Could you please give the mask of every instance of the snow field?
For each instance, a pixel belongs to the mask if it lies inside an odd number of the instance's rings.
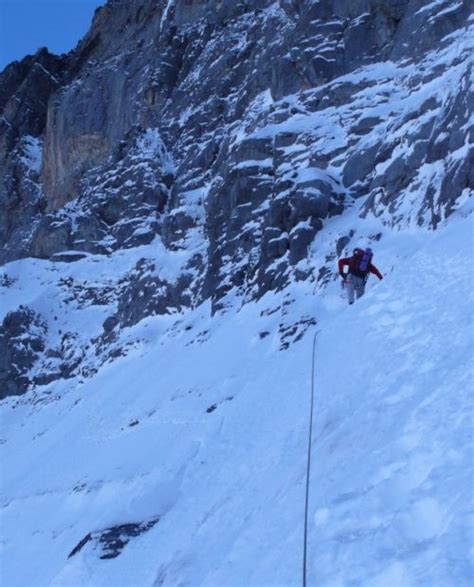
[[[387,277],[381,284],[371,278],[365,297],[349,308],[335,280],[314,296],[314,284],[298,282],[279,293],[269,293],[261,300],[210,318],[207,304],[178,316],[155,316],[144,320],[123,334],[138,341],[128,355],[102,367],[92,379],[56,381],[35,394],[1,403],[1,575],[4,586],[149,585],[295,585],[301,582],[303,512],[313,326],[298,343],[281,352],[280,324],[297,324],[303,315],[317,317],[316,400],[310,503],[309,584],[393,587],[469,585],[472,578],[472,415],[469,402],[472,388],[472,216],[459,216],[435,232],[385,230],[374,220],[366,220],[355,237],[364,246],[370,234],[384,232],[375,246],[375,262]],[[98,544],[88,543],[73,558],[67,556],[85,535],[121,524],[145,521],[157,516],[161,519],[153,528],[129,541],[118,558],[103,561]],[[25,261],[38,293],[21,287],[21,266],[16,264],[20,295],[36,310],[56,303],[49,263]],[[326,240],[347,232],[353,217],[335,218],[316,241],[313,261],[317,264],[318,244],[327,251]],[[88,273],[93,261],[87,259],[68,266],[75,274]],[[96,321],[98,317],[78,308],[75,320]]]
[[[425,245],[355,305],[332,317],[329,328],[322,328],[318,341],[316,431],[312,502],[315,506],[311,578],[317,585],[374,585],[394,587],[468,585],[473,579],[472,548],[474,535],[472,523],[473,439],[472,390],[473,372],[473,279],[472,275],[473,235],[471,221],[461,220],[427,237]]]

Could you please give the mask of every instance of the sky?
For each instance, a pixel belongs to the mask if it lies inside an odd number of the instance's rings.
[[[0,72],[13,60],[20,60],[27,55],[35,53],[37,49],[46,46],[51,52],[59,54],[72,50],[89,28],[96,8],[105,4],[105,0],[0,0]]]

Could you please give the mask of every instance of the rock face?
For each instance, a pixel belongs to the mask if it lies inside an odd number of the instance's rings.
[[[349,128],[340,120],[338,132],[347,138],[324,149],[315,149],[304,123],[287,132],[290,120],[344,105],[376,80],[361,79],[357,85],[346,77],[358,68],[386,61],[389,76],[389,60],[421,62],[428,52],[439,45],[447,47],[446,36],[465,25],[468,15],[467,3],[454,3],[448,17],[438,17],[428,2],[403,0],[342,2],[282,1],[234,2],[221,0],[161,2],[145,0],[130,4],[112,1],[97,11],[91,30],[74,52],[61,60],[43,51],[7,68],[0,79],[3,180],[0,194],[7,206],[1,229],[4,260],[28,254],[46,257],[65,248],[102,252],[108,248],[99,241],[115,239],[115,246],[129,246],[161,234],[169,246],[179,246],[187,231],[203,219],[210,251],[206,295],[221,282],[221,255],[230,254],[235,259],[259,252],[258,269],[271,259],[287,255],[290,266],[304,258],[306,246],[328,215],[342,212],[346,193],[373,194],[368,209],[395,204],[398,194],[412,182],[425,161],[441,160],[465,143],[470,89],[467,72],[463,79],[464,89],[442,105],[432,95],[405,119],[397,120],[407,146],[403,158],[395,156],[398,145],[381,142],[362,149],[365,139],[383,125],[383,114],[360,115]],[[469,158],[464,155],[451,170],[439,195],[427,195],[419,210],[421,215],[433,207],[433,199],[447,211],[471,180]],[[153,132],[168,163],[150,158],[148,170],[133,169],[132,151]],[[140,218],[148,211],[158,221],[134,240],[130,231],[113,228],[126,216]],[[19,215],[40,222],[28,248],[21,243]],[[80,227],[72,228],[61,212],[66,204],[82,202]],[[193,218],[183,206],[189,193],[200,189],[200,218]],[[268,227],[290,235],[276,247],[263,236]],[[424,82],[423,67],[416,76],[407,71],[412,89]],[[424,117],[427,123],[410,131],[409,119]],[[379,174],[375,169],[392,156],[394,160]],[[258,130],[271,124],[276,128],[265,136]],[[342,174],[329,169],[335,160],[342,168]],[[431,210],[431,222],[435,225],[440,212]],[[329,82],[343,76],[347,79],[331,86]],[[30,221],[22,239],[31,235]],[[239,283],[241,274],[232,276],[231,282]],[[451,139],[438,139],[448,130]],[[258,229],[245,230],[256,222]]]
[[[20,395],[26,391],[31,381],[29,371],[38,360],[45,347],[45,337],[47,329],[46,323],[30,308],[20,306],[18,310],[7,314],[0,328],[0,399],[10,395]]]
[[[468,39],[472,31],[468,1],[446,0],[441,11],[430,0],[326,0],[137,0],[133,2],[110,1],[96,12],[90,31],[74,51],[60,58],[43,51],[8,66],[0,76],[0,239],[2,263],[28,256],[59,261],[80,259],[87,253],[102,255],[154,243],[172,253],[182,253],[181,275],[173,284],[145,259],[119,283],[116,314],[107,322],[106,333],[135,323],[143,317],[211,299],[213,311],[225,306],[226,295],[235,290],[250,299],[284,286],[292,276],[303,280],[314,270],[307,262],[308,249],[333,216],[343,214],[356,198],[367,196],[361,216],[375,215],[390,225],[409,222],[435,228],[473,188],[472,65]]]
[[[43,137],[45,132],[47,104],[54,91],[60,87],[64,64],[64,60],[48,53],[47,49],[42,49],[33,57],[26,57],[21,63],[15,62],[8,66],[0,76],[0,204],[2,211],[0,218],[0,262],[30,254],[30,250],[24,242],[31,231],[31,224],[41,216],[47,204],[42,192],[40,177],[41,173]]]
[[[161,278],[156,274],[156,266],[142,259],[131,272],[124,279],[117,309],[117,316],[113,318],[112,324],[120,324],[123,328],[137,323],[145,316],[168,313],[190,305],[190,292],[186,290],[191,280],[184,274],[177,280],[176,284],[172,284]],[[107,330],[105,323],[103,328]]]

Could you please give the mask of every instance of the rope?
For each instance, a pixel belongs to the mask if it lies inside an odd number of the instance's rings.
[[[310,479],[311,457],[312,437],[313,417],[314,397],[315,365],[316,332],[313,339],[312,356],[311,394],[309,430],[309,434],[307,454],[306,486],[305,503],[304,541],[303,558],[303,587],[306,587],[307,583],[307,548],[308,526],[308,511],[309,497]]]

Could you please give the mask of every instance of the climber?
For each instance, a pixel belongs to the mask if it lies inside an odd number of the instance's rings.
[[[349,304],[353,304],[354,300],[354,292],[358,300],[364,294],[366,282],[370,273],[374,273],[381,281],[383,277],[379,271],[372,263],[373,254],[370,248],[365,249],[355,248],[351,257],[339,259],[338,264],[339,273],[343,280],[343,285],[346,289]],[[348,272],[344,273],[344,266],[348,266]]]

